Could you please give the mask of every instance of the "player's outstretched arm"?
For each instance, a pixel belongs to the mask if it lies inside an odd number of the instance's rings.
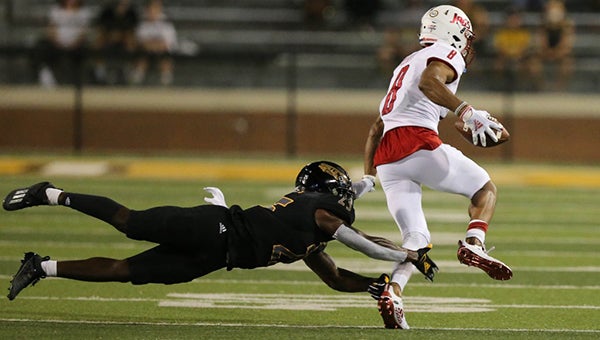
[[[363,236],[364,234],[351,227],[346,225],[344,221],[326,210],[322,209],[318,209],[315,214],[315,218],[318,226],[324,231],[345,245],[366,255],[372,258],[381,260],[401,262],[406,262],[409,253],[403,249],[391,249],[374,242]]]
[[[372,236],[365,234],[358,230],[356,231],[360,233],[366,238],[382,246],[387,248],[405,251],[407,252],[407,260],[414,264],[415,266],[428,280],[433,281],[435,274],[440,270],[427,253],[432,249],[432,243],[418,250],[414,251],[402,248],[386,238],[376,236]]]
[[[375,278],[366,277],[345,269],[337,267],[332,258],[326,253],[322,251],[321,252],[313,253],[306,257],[304,261],[308,267],[320,277],[322,281],[326,283],[331,288],[338,291],[347,292],[365,292],[369,291],[371,285],[375,286],[379,279]]]
[[[364,195],[366,193],[375,191],[375,176],[366,174],[362,177],[361,181],[355,182],[352,185],[352,189],[355,193],[357,199]]]
[[[366,234],[352,227],[345,225],[343,221],[326,210],[322,209],[318,209],[315,215],[316,221],[320,228],[345,245],[366,255],[372,258],[382,260],[400,262],[410,262],[414,264],[420,272],[424,274],[428,280],[433,281],[434,275],[439,269],[427,254],[431,247],[430,245],[416,251],[409,250],[398,246],[391,241],[382,237],[372,236]]]

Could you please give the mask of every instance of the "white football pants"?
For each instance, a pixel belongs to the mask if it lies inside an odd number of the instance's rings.
[[[403,247],[412,250],[416,250],[424,247],[431,242],[431,237],[421,203],[422,193],[422,185],[438,191],[458,194],[470,198],[490,180],[488,173],[480,166],[453,147],[447,144],[443,144],[434,150],[420,150],[398,161],[377,166],[377,171],[380,182],[386,196],[388,209],[401,231],[403,240]],[[398,282],[403,289],[410,276],[414,267],[411,263],[397,264],[392,276],[392,281]]]

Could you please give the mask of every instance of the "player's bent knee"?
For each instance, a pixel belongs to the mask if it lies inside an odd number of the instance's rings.
[[[408,232],[403,239],[402,247],[411,250],[415,251],[424,247],[431,243],[431,238],[429,233],[417,232]]]
[[[491,194],[495,197],[497,193],[497,189],[494,183],[491,180],[487,182],[470,198],[475,201],[479,198],[483,196],[487,196],[488,198]]]
[[[490,180],[484,185],[482,189],[489,192],[493,193],[495,196],[497,192],[497,189],[494,183]]]

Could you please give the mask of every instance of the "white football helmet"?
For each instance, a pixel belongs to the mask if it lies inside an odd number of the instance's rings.
[[[450,5],[441,5],[430,9],[422,16],[419,40],[421,46],[427,46],[439,40],[444,41],[459,50],[465,61],[470,62],[467,58],[471,51],[471,44],[475,36],[472,30],[471,21],[461,9]]]

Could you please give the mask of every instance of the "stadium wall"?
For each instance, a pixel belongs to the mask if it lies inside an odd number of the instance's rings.
[[[338,90],[300,91],[294,95],[282,90],[148,89],[127,89],[88,88],[82,91],[80,112],[75,107],[77,94],[71,89],[66,88],[49,91],[37,88],[0,88],[0,150],[4,152],[26,151],[71,150],[74,146],[75,127],[80,124],[81,150],[85,152],[127,152],[154,153],[177,152],[202,153],[279,153],[283,155],[290,151],[290,142],[297,155],[336,154],[361,155],[368,130],[377,114],[377,108],[383,93],[376,91],[342,91]],[[462,93],[461,96],[474,105],[498,115],[511,132],[511,142],[495,148],[485,150],[468,145],[453,128],[454,117],[443,120],[440,127],[440,134],[445,141],[461,149],[465,154],[479,158],[533,161],[600,163],[600,108],[600,99],[593,95],[534,94]],[[79,124],[76,112],[82,113]],[[290,134],[290,126],[296,126]]]

